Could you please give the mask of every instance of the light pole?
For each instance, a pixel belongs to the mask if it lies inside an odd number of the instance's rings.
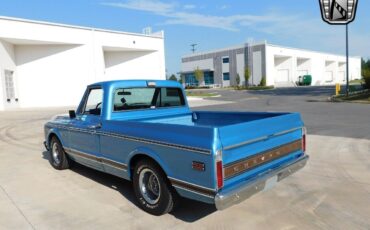
[[[195,46],[197,46],[197,44],[191,44],[192,49],[190,50],[194,53],[196,49],[195,50]]]
[[[346,95],[348,98],[349,94],[349,55],[348,38],[348,24],[346,24]]]

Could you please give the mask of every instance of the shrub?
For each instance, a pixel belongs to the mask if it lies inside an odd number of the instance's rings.
[[[245,85],[248,86],[249,85],[250,71],[248,67],[246,67],[244,71],[244,73]]]
[[[240,84],[240,77],[238,73],[236,76],[236,83],[238,87]]]
[[[261,79],[259,86],[266,86],[266,78],[264,75]]]

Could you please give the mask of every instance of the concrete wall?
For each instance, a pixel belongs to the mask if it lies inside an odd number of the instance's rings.
[[[265,64],[266,58],[266,44],[251,44],[251,48],[249,49],[251,53],[249,56],[251,58],[249,66],[250,66],[250,72],[251,76],[250,79],[250,84],[255,85],[259,85],[261,81],[262,77],[266,76],[266,62]]]
[[[158,79],[158,76],[162,76],[163,69],[158,67],[158,62],[152,60],[161,59],[161,52],[143,51],[124,51],[116,52],[112,52],[104,52],[105,64],[105,78],[110,79],[138,79],[142,78],[149,79]]]
[[[14,71],[16,68],[15,60],[14,47],[13,45],[0,39],[0,110],[4,110],[6,108],[10,107],[9,103],[7,102],[6,101],[5,82],[4,73],[5,70],[9,70]],[[15,84],[17,84],[17,77],[15,73],[14,76]]]
[[[237,74],[239,74],[240,80],[240,85],[245,85],[244,75],[245,61],[245,54],[237,54],[236,57],[236,62]]]
[[[198,69],[207,70],[213,70],[214,68],[214,62],[213,58],[208,58],[206,59],[194,61],[185,62],[181,63],[181,68],[182,72],[190,72],[194,71],[198,66],[200,68]]]
[[[181,72],[192,72],[197,67],[204,70],[214,70],[214,83],[223,86],[235,85],[236,83],[235,79],[238,72],[238,62],[237,57],[239,54],[239,61],[241,60],[240,55],[244,56],[245,49],[244,45],[235,47],[204,53],[199,53],[190,55],[182,58],[181,68]],[[230,81],[223,81],[223,72],[230,72]],[[223,63],[222,60],[223,57],[229,57],[229,63],[227,64]],[[241,74],[241,80],[244,78]],[[244,69],[244,63],[242,68]]]
[[[344,56],[284,47],[267,44],[264,42],[241,46],[203,53],[189,55],[182,58],[181,72],[191,72],[198,66],[202,69],[207,69],[214,70],[214,76],[215,84],[219,84],[223,86],[227,86],[222,79],[222,72],[230,72],[230,85],[236,85],[235,77],[239,73],[241,80],[241,84],[244,84],[244,67],[249,66],[251,75],[250,83],[254,85],[260,84],[261,78],[265,76],[267,85],[274,85],[278,87],[289,86],[294,86],[300,75],[311,74],[313,78],[312,85],[323,85],[339,83],[343,83],[345,64],[346,60]],[[350,80],[361,78],[361,57],[350,57]],[[326,61],[334,61],[331,71],[333,71],[333,81],[329,82],[325,82],[325,75],[327,71],[325,65]],[[287,82],[280,82],[276,84],[277,77],[283,71],[288,72]],[[222,63],[222,57],[228,56],[230,61],[229,64]]]
[[[13,70],[16,81],[17,79],[16,89],[19,99],[17,106],[22,108],[31,107],[41,107],[77,105],[87,85],[94,82],[121,79],[165,79],[164,41],[162,33],[151,36],[129,33],[47,23],[0,17],[0,71],[1,75],[0,100],[0,110],[6,109],[7,103],[4,97],[4,69]]]
[[[33,107],[56,106],[77,105],[87,85],[96,80],[93,69],[89,68],[92,64],[90,59],[86,55],[90,50],[88,46],[70,45],[19,45],[15,47],[16,62],[17,66],[19,99],[20,107]]]
[[[297,81],[300,70],[307,69],[309,74],[313,77],[312,85],[325,85],[329,84],[342,83],[338,67],[340,63],[345,63],[346,61],[345,56],[336,55],[323,53],[312,51],[289,48],[271,45],[267,45],[266,50],[267,58],[266,56],[267,85],[274,85],[277,72],[277,66],[281,69],[281,65],[276,65],[275,61],[279,61],[279,57],[286,57],[292,61],[283,68],[288,68],[290,72],[290,86]],[[350,57],[349,64],[350,80],[354,79],[361,78],[361,57]],[[325,82],[326,61],[330,61],[334,62],[333,66],[334,76],[332,82]],[[307,59],[303,63],[302,59]]]

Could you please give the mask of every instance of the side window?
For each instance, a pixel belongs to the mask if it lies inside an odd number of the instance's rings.
[[[99,88],[95,89],[91,89],[88,96],[83,113],[85,114],[100,115],[101,113],[101,109],[103,97],[103,90]]]
[[[160,100],[157,100],[157,107],[166,107],[177,106],[181,106],[185,105],[185,102],[183,97],[182,92],[179,88],[161,88],[160,95]]]

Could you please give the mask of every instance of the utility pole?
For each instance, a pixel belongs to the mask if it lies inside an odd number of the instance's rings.
[[[348,38],[348,24],[346,24],[346,95],[348,98],[349,94],[349,55]]]
[[[195,46],[197,46],[197,44],[191,44],[192,49],[190,50],[194,53],[196,49],[195,50]]]

